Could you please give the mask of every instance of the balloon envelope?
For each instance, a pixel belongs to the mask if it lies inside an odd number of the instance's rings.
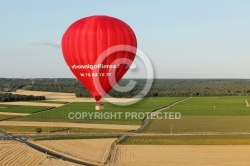
[[[135,50],[128,51],[127,46],[131,46],[136,49],[137,45],[136,37],[132,29],[124,22],[116,18],[107,16],[92,16],[83,18],[75,22],[67,29],[62,38],[62,51],[66,62],[70,69],[82,84],[92,95],[96,101],[98,101],[115,86],[118,81],[122,78],[129,68],[135,57]]]

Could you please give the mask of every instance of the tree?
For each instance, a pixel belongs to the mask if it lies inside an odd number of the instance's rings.
[[[152,94],[154,95],[152,96],[157,97],[158,95],[158,93],[156,92]]]
[[[41,133],[42,132],[42,128],[36,128],[36,133]]]

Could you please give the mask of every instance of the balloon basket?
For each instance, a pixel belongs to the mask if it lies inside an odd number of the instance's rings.
[[[104,108],[104,104],[100,103],[97,103],[95,107],[95,110],[103,110]]]

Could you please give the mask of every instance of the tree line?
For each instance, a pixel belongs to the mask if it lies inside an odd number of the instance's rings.
[[[1,93],[0,96],[0,102],[7,102],[22,101],[27,101],[40,100],[44,100],[46,99],[45,96],[39,96],[27,95],[23,95],[8,93]]]
[[[151,88],[146,97],[154,97],[177,96],[221,96],[250,95],[250,79],[155,79]],[[77,97],[91,97],[91,95],[76,79],[66,78],[54,79],[46,78],[40,79],[18,79],[0,78],[0,91],[5,92],[9,92],[14,91],[18,89],[41,91],[60,92],[69,93],[75,93]],[[121,97],[133,97],[138,94],[140,94],[146,83],[146,79],[133,79],[136,81],[136,85],[131,91],[125,92],[118,92],[115,90],[111,90],[109,93],[111,96],[120,98]],[[130,80],[128,79],[123,79],[118,83],[121,87],[127,85]]]

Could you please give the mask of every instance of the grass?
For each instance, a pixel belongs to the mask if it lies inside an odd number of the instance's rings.
[[[42,129],[42,133],[71,133],[69,134],[76,133],[119,133],[128,132],[125,130],[121,130],[103,129],[97,129],[79,128],[72,128],[54,127],[45,127],[27,126],[0,126],[0,130],[4,131],[5,132],[15,132],[13,133],[22,132],[35,133],[37,128],[41,128]]]
[[[33,121],[42,121],[65,122],[88,123],[113,124],[140,124],[142,119],[143,119],[146,115],[139,118],[137,117],[131,117],[125,116],[125,112],[133,112],[142,113],[150,112],[156,109],[163,107],[172,103],[179,100],[184,99],[181,97],[162,97],[157,98],[147,98],[133,105],[127,106],[117,106],[110,103],[105,103],[105,109],[101,111],[94,111],[95,103],[91,102],[77,103],[70,103],[63,106],[39,113],[30,115],[29,116],[17,118],[16,120]],[[85,118],[75,119],[69,119],[68,115],[70,112],[77,113],[75,112],[100,113],[110,113],[114,114],[118,112],[122,113],[120,117],[119,117],[117,113],[116,120],[113,116],[113,118],[104,117],[98,118],[99,117],[94,118],[89,116]]]
[[[172,112],[180,112],[182,115],[207,116],[250,116],[250,107],[246,107],[245,102],[247,99],[250,103],[250,96],[227,96],[225,97],[194,97],[173,107],[165,111]]]
[[[0,111],[1,112],[5,112],[20,113],[33,113],[43,111],[51,108],[53,107],[37,106],[20,106],[14,105],[16,106],[12,105],[10,106],[4,105],[0,105],[0,107],[5,107],[6,108],[1,108]]]
[[[169,135],[171,136],[138,136],[128,137],[124,138],[122,141],[118,142],[123,145],[250,145],[250,135],[179,135],[173,136]]]

